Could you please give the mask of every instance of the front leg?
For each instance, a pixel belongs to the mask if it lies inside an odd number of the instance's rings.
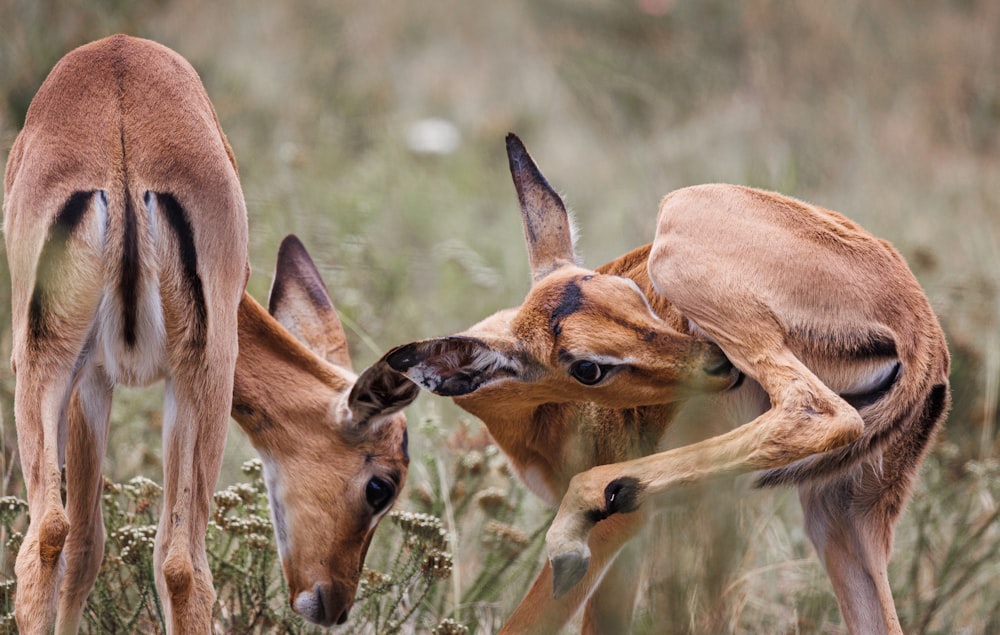
[[[595,589],[585,607],[581,635],[599,635],[619,633],[631,633],[638,590],[643,577],[638,573],[644,569],[643,562],[648,555],[647,550],[650,545],[648,531],[644,531],[641,536],[637,536],[628,541],[621,549]]]
[[[732,431],[704,441],[632,461],[596,467],[574,476],[546,537],[547,551],[554,571],[553,590],[557,597],[572,589],[586,574],[591,557],[587,536],[603,521],[643,509],[651,498],[684,484],[697,482],[710,478],[784,466],[797,460],[842,446],[854,440],[861,434],[863,423],[857,412],[812,377],[801,376],[803,381],[789,383],[786,390],[774,390],[785,399],[756,419]]]
[[[549,563],[546,564],[528,592],[499,632],[504,635],[521,635],[526,634],[549,635],[557,632],[575,616],[585,602],[591,599],[609,567],[613,566],[622,546],[641,530],[647,519],[645,513],[641,512],[614,516],[599,524],[585,538],[590,541],[585,546],[589,555],[589,566],[578,579],[579,584],[558,597],[554,597],[551,591],[553,583],[553,570]],[[629,597],[627,610],[631,612],[632,604]],[[621,604],[621,598],[615,598]]]
[[[641,493],[645,486],[636,478],[629,476],[620,476],[617,469],[625,463],[600,466],[574,476],[560,506],[558,513],[546,535],[546,544],[553,575],[552,592],[555,598],[560,598],[570,591],[584,578],[591,567],[592,553],[590,546],[592,530],[607,524],[599,521],[617,521],[627,514],[638,517],[642,514],[631,514],[639,509]],[[602,491],[597,492],[605,482]]]

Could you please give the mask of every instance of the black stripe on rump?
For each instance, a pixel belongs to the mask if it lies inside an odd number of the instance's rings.
[[[40,254],[36,272],[35,284],[29,306],[29,327],[32,338],[38,340],[45,338],[49,333],[49,326],[46,322],[46,295],[50,290],[64,257],[69,239],[82,220],[85,213],[89,208],[95,191],[78,191],[71,194],[51,224]]]
[[[792,330],[791,337],[806,342],[809,347],[831,357],[849,360],[863,360],[875,358],[895,358],[899,356],[896,343],[891,332],[879,329],[857,332],[833,332],[821,329],[803,328],[797,328]]]
[[[136,325],[138,306],[138,291],[141,266],[139,252],[136,215],[130,192],[126,187],[124,200],[125,206],[123,234],[121,270],[119,284],[119,293],[122,301],[123,337],[126,347],[130,349],[134,348],[137,340]]]
[[[197,255],[192,228],[185,210],[173,195],[168,193],[155,193],[164,216],[176,236],[181,264],[185,281],[191,297],[193,320],[193,329],[190,345],[196,348],[203,348],[206,342],[207,322],[207,312],[203,286],[197,267]]]

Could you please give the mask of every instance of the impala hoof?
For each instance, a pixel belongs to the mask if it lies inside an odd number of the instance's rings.
[[[590,554],[579,551],[572,551],[552,556],[550,562],[553,572],[553,596],[558,599],[564,595],[582,580],[589,567]]]

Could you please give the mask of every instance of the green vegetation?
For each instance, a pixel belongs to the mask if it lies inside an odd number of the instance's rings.
[[[924,468],[913,500],[899,525],[890,573],[906,632],[982,634],[1000,631],[1000,603],[994,585],[1000,571],[1000,417],[1000,54],[1000,10],[989,0],[846,3],[704,0],[511,0],[507,2],[296,0],[286,2],[166,0],[0,0],[0,148],[10,148],[32,94],[56,60],[72,47],[118,30],[156,39],[181,52],[200,71],[239,161],[251,225],[252,294],[264,298],[278,242],[289,231],[300,235],[316,260],[342,313],[359,369],[394,344],[459,330],[494,311],[520,302],[529,282],[515,198],[503,154],[503,135],[516,130],[577,216],[586,264],[597,265],[650,240],[658,198],[682,185],[718,181],[769,187],[838,210],[897,245],[918,275],[948,333],[953,359],[954,410]],[[413,466],[397,515],[383,523],[369,554],[364,585],[346,632],[493,632],[516,604],[540,563],[540,541],[550,515],[517,481],[475,421],[467,421],[451,403],[424,395],[410,408]],[[831,589],[804,534],[794,491],[752,491],[746,478],[690,493],[652,526],[640,570],[647,583],[638,610],[637,633],[831,633],[843,631]],[[156,522],[158,501],[147,480],[160,481],[160,390],[118,390],[106,465],[108,542],[104,572],[86,613],[88,632],[157,632],[161,617],[149,570],[149,530]],[[220,632],[309,632],[289,611],[256,475],[240,471],[253,452],[233,426],[210,543],[220,601],[217,612]],[[0,477],[6,498],[0,500],[0,614],[10,609],[13,555],[25,523],[13,420],[13,376],[6,362],[0,364]],[[439,155],[413,151],[406,140],[412,125],[431,116],[451,121],[462,137],[453,152]],[[5,258],[0,256],[0,361],[10,357],[9,284]]]

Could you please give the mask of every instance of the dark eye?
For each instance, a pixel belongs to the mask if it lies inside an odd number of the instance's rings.
[[[569,370],[570,375],[579,382],[585,385],[593,385],[597,383],[602,379],[604,372],[600,365],[590,360],[578,360],[572,364]]]
[[[368,481],[366,488],[366,498],[368,503],[376,513],[381,512],[388,504],[392,499],[395,493],[395,487],[387,481],[377,477],[374,477]]]

